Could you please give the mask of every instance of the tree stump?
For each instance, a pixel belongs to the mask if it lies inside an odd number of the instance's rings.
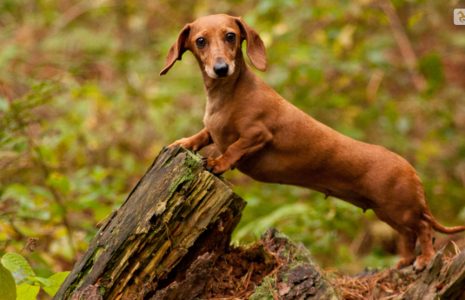
[[[139,299],[148,298],[153,291],[164,287],[186,271],[193,259],[215,249],[224,249],[229,245],[231,233],[238,222],[245,202],[233,192],[225,182],[205,170],[201,157],[180,148],[165,148],[133,190],[119,210],[107,220],[91,243],[89,249],[76,265],[61,287],[54,299]]]

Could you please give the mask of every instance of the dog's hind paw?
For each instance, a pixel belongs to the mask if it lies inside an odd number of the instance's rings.
[[[429,257],[418,256],[413,265],[413,267],[416,272],[420,272],[424,270],[428,265],[430,262],[432,257],[427,256]]]
[[[402,269],[411,265],[414,263],[415,258],[403,258],[397,263],[396,268],[398,269]]]

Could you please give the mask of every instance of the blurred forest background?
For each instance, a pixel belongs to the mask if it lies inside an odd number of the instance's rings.
[[[164,145],[201,130],[205,99],[201,76],[196,62],[190,53],[185,53],[182,61],[177,63],[167,76],[158,77],[167,52],[183,25],[199,16],[215,13],[240,15],[259,32],[267,47],[269,71],[258,74],[288,100],[319,120],[352,137],[385,146],[407,158],[417,169],[424,183],[428,200],[433,213],[446,225],[465,224],[465,26],[453,26],[453,8],[465,6],[461,1],[412,0],[406,1],[241,0],[229,1],[209,0],[187,1],[98,0],[93,1],[53,0],[1,0],[0,8],[0,256],[6,252],[16,252],[25,256],[37,274],[43,276],[70,269],[96,232],[96,225],[118,207]],[[269,227],[276,227],[295,240],[303,242],[325,268],[356,272],[366,268],[391,266],[395,258],[395,236],[369,212],[364,213],[350,204],[301,188],[258,183],[233,170],[225,176],[236,185],[234,189],[249,202],[234,237],[236,243],[246,243],[255,239]]]

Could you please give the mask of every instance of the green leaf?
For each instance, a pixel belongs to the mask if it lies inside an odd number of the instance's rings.
[[[9,103],[7,99],[0,96],[0,112],[4,112],[8,110],[9,106]]]
[[[53,297],[56,293],[61,285],[64,281],[68,275],[70,273],[67,271],[65,272],[59,272],[52,275],[48,278],[46,278],[36,277],[36,280],[40,282],[42,284],[44,291],[48,294]]]
[[[420,59],[419,64],[420,71],[424,74],[431,88],[434,90],[441,86],[444,82],[445,78],[442,61],[440,56],[434,52],[425,55]]]
[[[16,283],[20,283],[29,277],[36,275],[27,261],[24,257],[16,253],[7,253],[2,256],[1,262],[5,268],[9,270],[12,274],[15,279]]]
[[[57,189],[61,192],[67,194],[70,190],[70,183],[67,177],[64,175],[58,172],[52,172],[47,179],[47,183],[49,184],[53,187]]]
[[[32,285],[25,283],[23,283],[17,286],[17,299],[20,300],[36,300],[39,292],[40,288],[39,286]]]
[[[266,228],[274,227],[280,221],[288,219],[291,219],[297,215],[302,214],[307,214],[312,210],[308,205],[300,203],[295,203],[293,204],[283,205],[283,206],[275,210],[271,213],[261,218],[257,218],[254,222],[251,222],[242,228],[237,231],[234,238],[236,240],[240,240],[249,234],[254,234],[257,236],[266,230]]]
[[[7,270],[1,263],[0,266],[0,299],[7,300],[15,300],[16,298],[16,288],[14,279],[12,275],[9,270]]]

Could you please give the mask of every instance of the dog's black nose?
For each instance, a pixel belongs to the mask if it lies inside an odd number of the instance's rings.
[[[228,73],[229,65],[224,62],[220,62],[215,64],[213,69],[214,69],[215,74],[219,76],[217,77],[225,77]]]

